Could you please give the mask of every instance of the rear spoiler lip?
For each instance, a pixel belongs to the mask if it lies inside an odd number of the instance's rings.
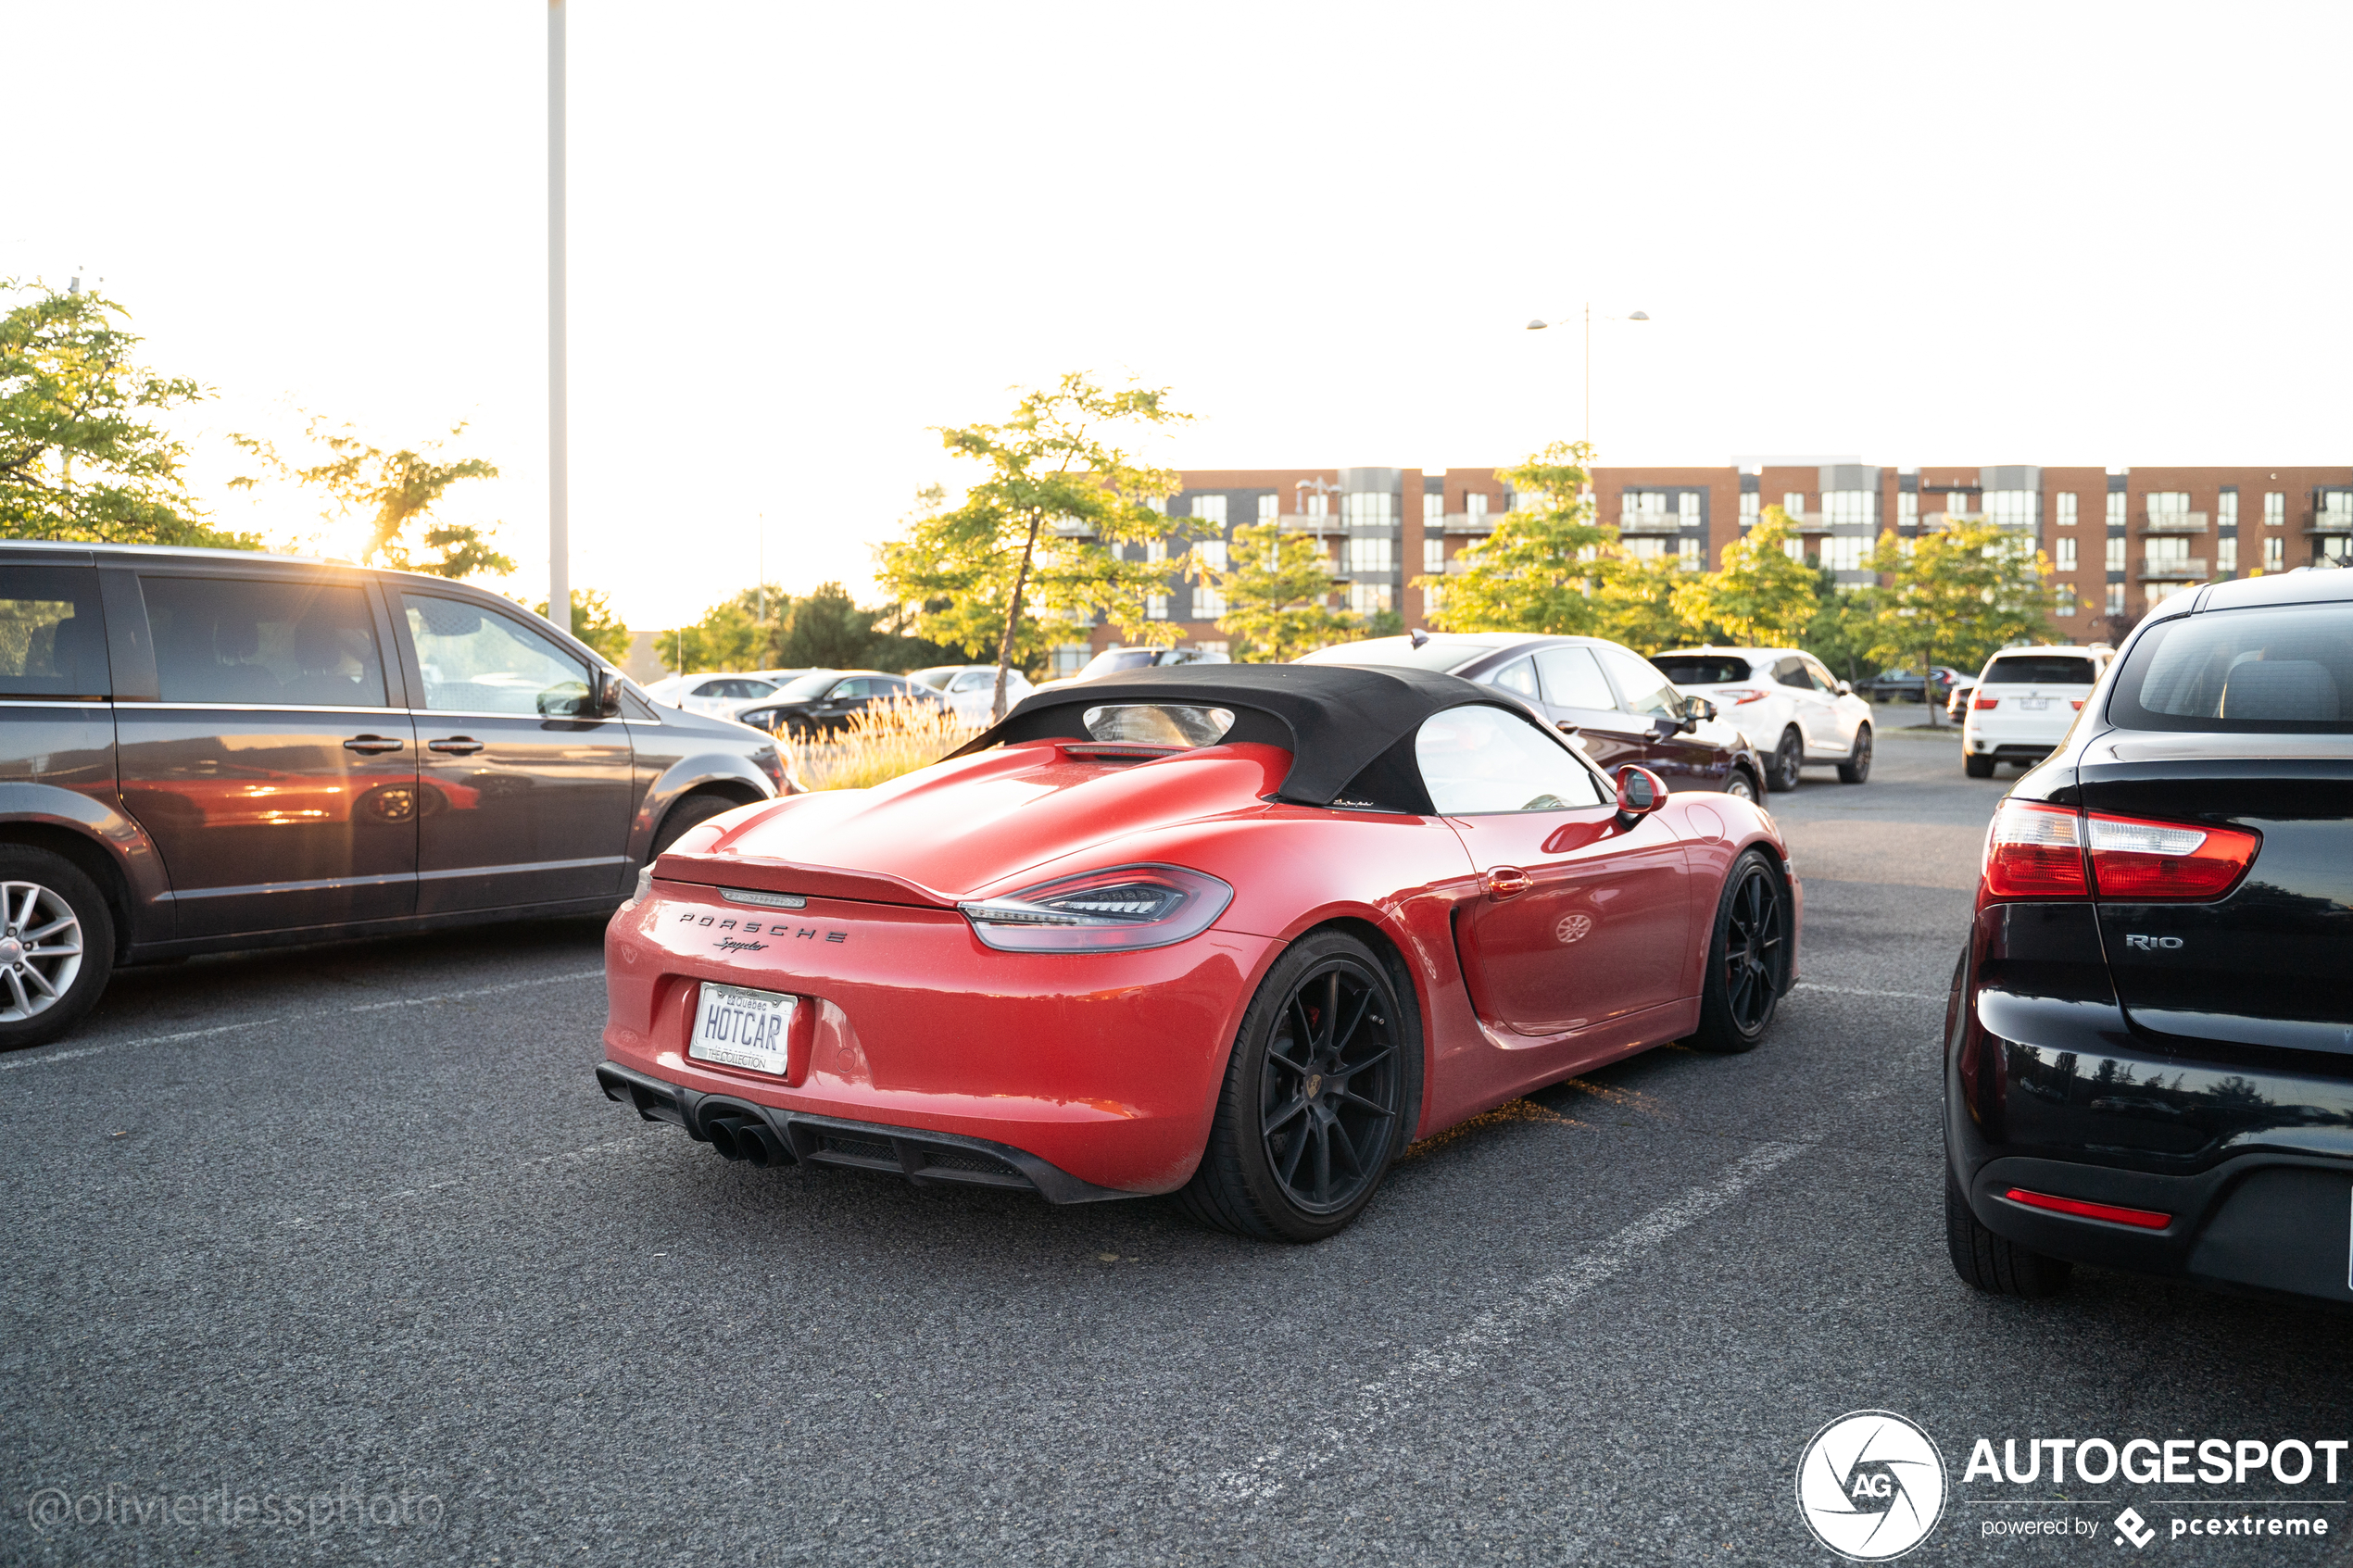
[[[890,873],[801,863],[770,858],[730,854],[683,853],[673,850],[660,857],[652,869],[657,879],[714,887],[738,887],[768,892],[948,910],[957,908],[957,898]]]

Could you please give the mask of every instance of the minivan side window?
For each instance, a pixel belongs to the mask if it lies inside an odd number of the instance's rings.
[[[0,568],[0,696],[18,697],[106,696],[110,691],[109,669],[94,571],[86,568],[33,566]]]
[[[154,640],[160,696],[162,702],[334,708],[382,708],[387,705],[386,687],[371,608],[359,586],[287,579],[144,576],[139,580]]]
[[[424,688],[424,708],[434,710],[568,717],[587,717],[591,699],[587,667],[556,645],[508,618],[465,601],[406,592],[402,597]]]

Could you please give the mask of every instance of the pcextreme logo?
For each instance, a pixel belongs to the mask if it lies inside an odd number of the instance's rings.
[[[1946,1475],[1940,1451],[1925,1431],[1905,1417],[1886,1411],[1858,1411],[1830,1422],[1814,1436],[1802,1453],[1796,1477],[1796,1496],[1801,1514],[1817,1538],[1832,1552],[1855,1562],[1881,1562],[1901,1556],[1927,1537],[1940,1518],[1945,1502]]]

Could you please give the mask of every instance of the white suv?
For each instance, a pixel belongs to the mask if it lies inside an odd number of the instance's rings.
[[[1962,733],[1965,770],[1969,777],[1991,778],[1998,763],[2007,761],[2030,767],[2056,748],[2066,734],[2114,654],[2108,646],[2068,646],[2015,647],[1995,653],[1987,662],[1969,698]]]
[[[1766,761],[1768,787],[1777,792],[1794,788],[1806,763],[1836,764],[1842,783],[1859,784],[1868,780],[1872,758],[1871,707],[1810,655],[1795,648],[1710,647],[1657,653],[1650,659],[1680,691],[1706,696]]]

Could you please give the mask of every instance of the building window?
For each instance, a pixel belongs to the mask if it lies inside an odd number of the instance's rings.
[[[2284,493],[2271,492],[2264,495],[2263,521],[2265,526],[2273,528],[2284,526]]]
[[[2225,529],[2235,529],[2238,521],[2238,492],[2234,489],[2224,489],[2219,494],[2217,507],[2217,526]]]
[[[1760,512],[1761,495],[1756,491],[1742,491],[1739,497],[1738,526],[1743,530],[1753,527],[1758,519]]]
[[[2077,541],[2074,537],[2060,537],[2055,541],[2055,563],[2057,571],[2071,572],[2076,570],[2078,562]]]
[[[2189,512],[2190,495],[2185,492],[2151,492],[2145,497],[2147,516],[2153,524],[2162,521],[2170,521],[2185,518]]]
[[[1321,517],[1327,516],[1329,511],[1327,495],[1320,491],[1308,494],[1305,504],[1306,508],[1305,515],[1311,517]]]
[[[2126,585],[2121,583],[2108,584],[2106,598],[2106,613],[2110,616],[2122,616],[2125,608]]]
[[[1341,496],[1343,524],[1352,528],[1389,527],[1393,523],[1392,497],[1388,492],[1348,493]]]
[[[1441,492],[1425,492],[1423,498],[1423,520],[1426,530],[1434,526],[1441,532],[1443,525],[1443,496]]]
[[[2216,541],[2215,555],[2215,566],[2217,576],[2229,577],[2235,575],[2237,568],[2237,540],[2234,534],[2221,537]]]
[[[2268,572],[2279,572],[2284,569],[2284,539],[2273,536],[2263,539],[2263,570]]]
[[[1916,528],[1919,521],[1919,494],[1915,491],[1899,492],[1897,502],[1898,516],[1897,520],[1899,527]]]
[[[2158,583],[2146,585],[2146,603],[2149,609],[2153,611],[2165,601],[2190,589],[2194,584],[2187,583]]]
[[[1794,521],[1802,516],[1806,510],[1806,493],[1785,493],[1782,498],[1782,508]]]
[[[1443,535],[1425,533],[1423,540],[1423,570],[1426,574],[1440,574],[1445,571],[1446,552]]]
[[[1484,521],[1488,509],[1489,497],[1484,492],[1468,492],[1465,497],[1465,514],[1469,521],[1475,524]]]
[[[1226,571],[1227,564],[1227,545],[1222,540],[1202,540],[1193,544],[1190,553],[1195,570],[1203,575],[1192,589],[1191,617],[1196,620],[1215,620],[1227,612],[1224,596],[1207,578],[1208,574]]]
[[[1147,603],[1147,619],[1152,621],[1165,621],[1169,618],[1170,596],[1164,593],[1149,596]]]
[[[1998,490],[1984,492],[1982,495],[1983,511],[1988,520],[2005,528],[2023,532],[2033,532],[2039,521],[2039,492],[2025,490]]]
[[[1347,597],[1350,613],[1365,616],[1389,611],[1391,604],[1390,587],[1385,583],[1354,583],[1349,586]]]
[[[1394,570],[1393,542],[1388,537],[1379,535],[1348,537],[1345,542],[1343,562],[1347,575],[1360,580],[1371,576],[1388,577]]]
[[[1685,537],[1679,540],[1679,564],[1683,570],[1695,571],[1702,570],[1705,565],[1704,556],[1705,541],[1695,537]]]
[[[1221,533],[1227,522],[1227,497],[1223,495],[1196,495],[1191,502],[1191,515],[1198,521],[1214,524]]]
[[[2111,535],[2106,542],[2106,570],[2112,572],[2125,571],[2127,540],[2123,535]]]
[[[2056,495],[2056,527],[2071,528],[2078,524],[2078,495],[2072,492],[2061,492]]]
[[[2078,597],[2070,585],[2062,589],[2055,605],[2055,614],[2060,618],[2071,618],[2077,613]]]
[[[1877,504],[1880,496],[1876,491],[1831,491],[1822,495],[1822,508],[1825,520],[1831,524],[1875,526],[1878,520]]]
[[[2114,528],[2124,527],[2127,520],[2127,494],[2120,490],[2108,491],[2105,520],[2108,527]],[[2112,609],[2110,613],[2121,613],[2120,604]]]
[[[1279,495],[1272,493],[1257,496],[1257,521],[1262,525],[1275,522],[1278,520]]]
[[[1511,503],[1510,509],[1516,512],[1535,512],[1546,509],[1549,504],[1547,498],[1541,493],[1530,492],[1515,492],[1510,498]]]
[[[1869,537],[1859,535],[1843,535],[1826,538],[1822,542],[1819,561],[1821,567],[1835,571],[1851,571],[1863,570],[1868,557],[1874,546]]]
[[[1621,547],[1627,558],[1639,561],[1657,560],[1667,553],[1668,539],[1655,534],[1627,538],[1621,541]]]

